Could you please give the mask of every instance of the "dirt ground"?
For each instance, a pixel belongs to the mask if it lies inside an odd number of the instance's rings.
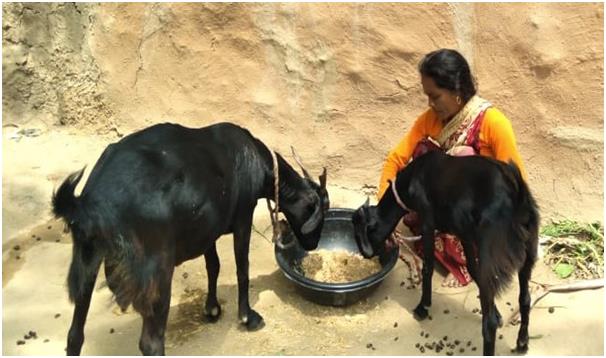
[[[88,165],[85,178],[104,148],[123,134],[167,120],[196,128],[220,121],[230,121],[250,129],[255,136],[290,160],[289,146],[295,146],[309,170],[317,175],[326,165],[332,207],[356,208],[375,190],[384,158],[428,105],[419,82],[418,63],[427,52],[443,47],[459,49],[470,62],[480,95],[489,100],[511,120],[530,185],[540,207],[542,219],[603,220],[604,58],[603,4],[595,3],[138,3],[15,3],[2,3],[3,62],[2,103],[2,255],[2,353],[8,355],[63,355],[73,307],[67,300],[66,277],[71,254],[71,239],[50,215],[50,199],[54,188],[70,173]],[[364,301],[345,308],[322,307],[300,298],[276,265],[271,244],[254,233],[250,256],[251,304],[264,318],[267,326],[253,334],[242,329],[236,318],[236,279],[231,236],[219,240],[218,248],[222,263],[218,294],[225,314],[217,324],[201,322],[201,311],[207,290],[203,258],[186,263],[176,270],[167,335],[167,353],[173,355],[419,355],[416,344],[431,343],[445,336],[465,343],[453,353],[470,355],[481,351],[481,333],[476,286],[457,290],[440,288],[443,276],[435,274],[432,320],[417,322],[410,313],[420,298],[420,290],[399,285],[409,274],[401,261],[376,291]],[[529,355],[604,355],[604,291],[600,290],[548,295],[531,312]],[[137,355],[141,318],[134,313],[119,314],[100,276],[89,315],[83,355]],[[514,345],[518,326],[503,326],[496,353],[505,356]],[[497,302],[505,318],[517,305],[515,285]],[[540,283],[560,282],[541,262],[533,278]],[[262,201],[255,215],[255,228],[268,228],[269,216]],[[24,339],[33,330],[38,338]]]
[[[420,298],[420,288],[412,289],[400,285],[408,276],[408,269],[401,261],[379,287],[365,300],[345,308],[325,307],[306,301],[297,294],[292,283],[282,275],[274,258],[272,245],[259,234],[253,233],[250,256],[251,306],[265,318],[266,326],[258,332],[247,332],[237,322],[237,288],[231,236],[221,238],[217,245],[222,264],[219,279],[218,296],[223,309],[223,317],[215,324],[202,322],[201,314],[206,292],[206,275],[202,258],[190,261],[177,268],[173,281],[173,293],[167,330],[166,353],[172,355],[421,355],[415,345],[435,342],[447,335],[449,341],[458,340],[462,343],[452,352],[456,355],[474,355],[481,352],[481,316],[473,310],[479,307],[475,284],[459,290],[440,287],[443,276],[440,272],[434,276],[432,319],[421,322],[414,320],[411,312]],[[19,136],[17,127],[4,127],[3,132],[3,278],[2,355],[63,355],[73,307],[68,301],[65,281],[71,254],[71,237],[63,232],[63,224],[50,217],[49,202],[53,188],[69,173],[87,164],[90,169],[105,146],[116,138],[99,136],[94,137],[56,130]],[[531,312],[529,355],[604,355],[604,290],[599,289],[565,294],[548,294]],[[122,313],[112,304],[110,292],[103,284],[104,278],[99,276],[85,331],[86,337],[82,353],[86,355],[137,355],[141,320],[135,312]],[[332,184],[329,188],[332,207],[358,207],[367,196],[361,191]],[[509,355],[514,347],[518,326],[506,325],[498,331],[496,354]],[[517,306],[517,285],[513,285],[496,303],[506,319]],[[560,282],[542,263],[538,263],[533,280],[543,283]],[[270,219],[262,202],[256,210],[254,224],[257,229],[266,228]],[[23,339],[30,331],[36,331],[37,339]]]

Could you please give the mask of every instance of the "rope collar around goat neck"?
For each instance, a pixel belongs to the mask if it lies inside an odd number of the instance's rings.
[[[279,172],[277,158],[275,153],[273,150],[269,150],[272,158],[272,170],[274,181],[274,200],[275,206],[273,209],[271,206],[270,200],[266,198],[268,207],[270,214],[271,221],[273,229],[273,233],[272,242],[276,243],[277,235],[277,226],[279,207]]]
[[[267,203],[268,209],[270,213],[271,222],[273,230],[272,238],[272,242],[282,249],[289,247],[291,245],[284,245],[282,242],[282,235],[280,222],[278,221],[279,205],[279,170],[277,158],[275,153],[273,150],[269,150],[272,157],[272,169],[274,180],[274,199],[275,205],[273,209],[271,206],[270,199],[266,199]],[[294,245],[294,240],[290,243]]]
[[[401,208],[408,212],[410,209],[406,207],[406,206],[403,202],[399,196],[395,187],[396,187],[396,180],[397,176],[395,177],[394,177],[393,181],[389,180],[387,181],[389,182],[396,201]]]

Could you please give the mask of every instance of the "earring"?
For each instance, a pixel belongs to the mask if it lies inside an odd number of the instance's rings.
[[[456,101],[459,106],[461,103],[461,98],[460,96],[456,96]]]

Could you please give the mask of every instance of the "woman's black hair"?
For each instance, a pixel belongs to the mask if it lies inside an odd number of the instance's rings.
[[[467,102],[470,98],[476,94],[476,88],[471,73],[470,68],[466,60],[460,53],[455,50],[449,49],[440,49],[429,53],[423,58],[419,64],[419,70],[422,75],[432,78],[438,87],[452,91],[460,94],[462,98],[463,102]]]

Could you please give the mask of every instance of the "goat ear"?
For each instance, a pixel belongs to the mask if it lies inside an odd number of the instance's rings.
[[[363,205],[363,206],[365,209],[369,207],[369,197],[367,197],[367,199]]]
[[[373,214],[369,215],[368,224],[367,223],[368,228],[370,228],[375,229],[378,223],[377,219]]]
[[[327,171],[325,166],[322,173],[319,177],[320,184],[321,188],[326,188],[327,176]]]
[[[368,217],[366,208],[363,206],[355,213],[352,219],[354,226],[354,233],[357,244],[360,251],[364,258],[371,258],[373,254],[373,250],[368,239]]]
[[[322,219],[322,206],[319,204],[315,206],[315,210],[314,211],[308,220],[302,225],[301,229],[301,233],[305,235],[309,234],[311,232],[316,229]]]
[[[364,209],[366,220],[367,229],[373,229],[377,226],[378,222],[376,214],[376,207],[371,207],[368,205],[369,201],[369,199],[367,199]]]

